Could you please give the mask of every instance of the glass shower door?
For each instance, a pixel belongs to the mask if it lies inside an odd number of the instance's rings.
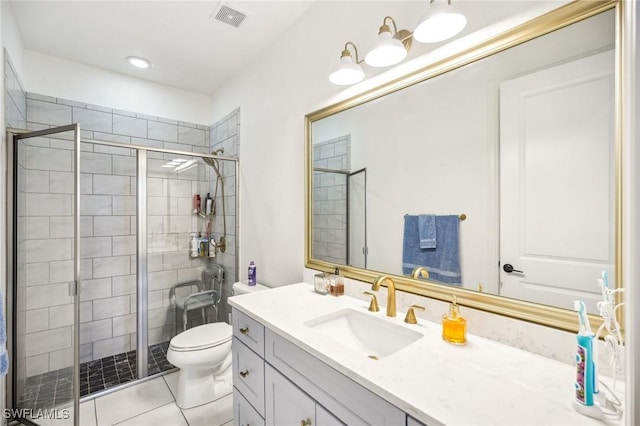
[[[140,215],[139,220],[144,219],[147,224],[140,222],[139,242],[146,242],[146,251],[139,246],[139,252],[146,252],[146,257],[139,260],[146,273],[138,268],[139,276],[147,276],[146,289],[142,288],[146,305],[146,339],[141,335],[140,345],[145,345],[149,348],[146,362],[148,375],[158,374],[173,368],[167,359],[167,352],[171,338],[185,329],[184,301],[193,300],[194,304],[189,304],[193,309],[186,313],[188,327],[214,321],[215,309],[203,303],[214,298],[188,299],[194,293],[212,290],[211,281],[207,279],[208,263],[215,261],[209,241],[213,235],[215,220],[215,180],[212,168],[206,165],[202,159],[196,156],[155,152],[139,152],[139,166],[146,168],[145,188],[138,187],[139,192],[147,194],[141,200],[138,211],[147,210],[144,215]],[[201,196],[200,209],[195,204],[194,194]],[[191,244],[197,239],[197,246],[192,249]],[[211,202],[207,211],[207,194]],[[143,306],[138,305],[139,313]]]
[[[70,125],[62,127],[14,135],[13,142],[13,161],[10,165],[13,182],[12,235],[14,247],[13,256],[9,261],[13,281],[7,306],[13,308],[11,333],[14,341],[10,354],[10,368],[14,370],[12,386],[13,409],[10,414],[17,419],[26,419],[36,424],[79,425],[79,362],[77,349],[79,340],[79,304],[77,289],[80,277],[79,250],[79,154],[80,150],[79,125]]]

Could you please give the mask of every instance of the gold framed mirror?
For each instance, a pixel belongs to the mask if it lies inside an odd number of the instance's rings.
[[[616,287],[621,287],[621,223],[620,76],[621,9],[617,0],[573,2],[401,78],[306,115],[305,120],[305,265],[319,271],[333,271],[337,266],[346,277],[372,283],[380,274],[392,274],[398,290],[447,301],[455,294],[461,305],[575,332],[578,325],[568,299],[585,297],[594,307],[599,294],[594,273],[605,269]],[[587,153],[569,145],[562,153],[541,150],[542,168],[538,176],[548,176],[547,188],[527,182],[529,193],[545,196],[527,196],[531,206],[522,216],[539,217],[540,212],[554,210],[552,220],[537,229],[529,229],[518,220],[508,228],[507,193],[518,193],[521,187],[508,188],[511,179],[504,159],[509,157],[505,135],[522,133],[520,128],[509,129],[505,123],[518,122],[520,92],[509,98],[512,88],[554,75],[574,75],[576,71],[589,68],[594,61],[604,65],[580,81],[599,81],[593,88],[605,101],[592,102],[601,121],[597,129],[585,126],[584,115],[579,122],[582,135],[573,137],[587,149],[589,134],[605,142]],[[459,224],[461,282],[449,286],[430,279],[413,279],[403,268],[403,217],[429,210],[467,218]],[[541,291],[537,282],[520,284],[520,293],[503,291],[508,262],[514,262],[501,250],[509,244],[500,237],[512,234],[514,228],[521,241],[529,236],[528,250],[536,256],[520,255],[523,263],[533,257],[546,260],[535,267],[556,274],[556,279],[569,282],[563,272],[588,259],[590,264],[576,280],[593,286],[585,290],[566,287]],[[454,103],[447,95],[470,80],[481,84],[467,93],[483,102],[481,111],[466,109],[466,102]],[[580,253],[573,259],[557,246],[586,231],[593,235],[593,244],[577,244]],[[546,170],[545,154],[561,166],[573,157],[577,168],[563,174],[554,174]],[[555,183],[569,176],[564,185],[574,185],[579,177],[591,176],[588,186],[569,186],[571,197],[562,197],[568,191]],[[344,230],[322,229],[330,219],[342,223]],[[400,126],[381,130],[372,123],[395,122]],[[548,93],[547,88],[525,87],[527,93]],[[372,143],[374,135],[387,133],[383,144]],[[339,197],[323,186],[325,180],[336,186]],[[455,129],[469,127],[469,132],[454,139]],[[580,108],[587,103],[576,93],[570,92]],[[330,217],[338,207],[349,211],[341,217]],[[432,175],[415,175],[410,171],[432,169]],[[407,199],[429,199],[431,203],[403,203]],[[431,144],[440,140],[448,143],[448,151]],[[476,173],[462,175],[476,163],[481,163]],[[414,141],[405,152],[397,147],[406,141]],[[571,214],[554,206],[575,207]],[[536,248],[530,248],[533,234],[538,235]],[[558,269],[559,259],[566,260],[565,269]],[[408,117],[406,105],[411,105],[414,116]],[[471,194],[482,194],[474,205]],[[565,123],[571,120],[564,114],[559,121]],[[593,324],[599,324],[599,317],[592,314]],[[324,156],[320,150],[331,150],[331,156]],[[443,181],[447,183],[445,190],[437,192]],[[550,247],[555,256],[549,256],[544,247]],[[449,127],[438,128],[435,123],[445,123]],[[512,271],[517,273],[519,264],[513,263]],[[519,194],[514,205],[523,204]],[[595,160],[605,166],[593,168]],[[458,163],[447,163],[448,158],[457,159]],[[545,301],[558,299],[556,306]],[[501,70],[497,75],[484,70]],[[370,133],[361,131],[369,124]],[[531,159],[534,152],[524,150]],[[591,115],[590,124],[598,121]],[[570,40],[561,46],[559,40]],[[477,160],[484,155],[487,162]],[[593,192],[597,185],[602,192]]]

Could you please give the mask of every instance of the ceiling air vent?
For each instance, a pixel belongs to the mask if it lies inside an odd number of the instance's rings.
[[[215,19],[235,27],[239,27],[246,17],[246,15],[225,5],[223,5],[215,16]]]

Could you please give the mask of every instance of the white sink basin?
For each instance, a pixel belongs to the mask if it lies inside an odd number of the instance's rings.
[[[422,337],[421,333],[407,328],[383,318],[352,309],[344,309],[309,320],[304,324],[351,349],[357,351],[373,359],[382,359],[402,349]]]

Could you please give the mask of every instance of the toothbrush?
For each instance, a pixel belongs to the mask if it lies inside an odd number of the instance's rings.
[[[579,327],[579,332],[577,336],[576,372],[575,395],[575,399],[577,403],[583,406],[592,406],[594,403],[593,399],[595,388],[595,365],[593,359],[593,336],[588,319],[584,302],[580,301],[574,301],[574,310],[578,311]]]
[[[579,331],[579,335],[584,336],[593,336],[588,319],[584,302],[582,301],[574,301],[574,310],[578,312],[579,324],[580,326]]]

